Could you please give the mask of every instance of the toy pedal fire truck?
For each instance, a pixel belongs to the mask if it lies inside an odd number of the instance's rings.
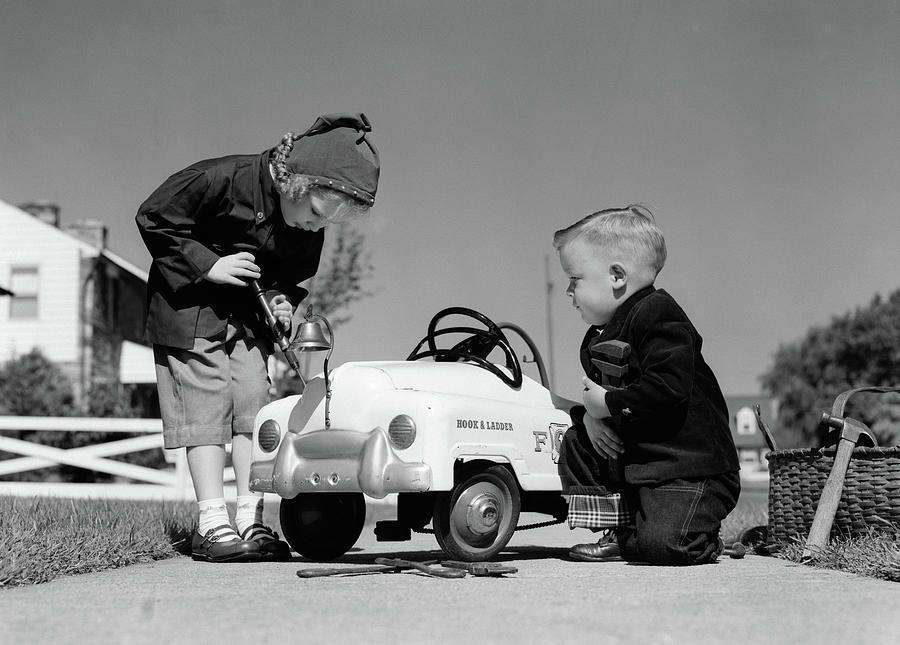
[[[561,522],[567,511],[557,470],[559,441],[570,424],[568,409],[574,404],[552,394],[537,348],[524,331],[509,322],[498,325],[477,311],[457,307],[442,310],[429,323],[427,334],[405,361],[349,362],[329,371],[326,357],[324,373],[310,379],[302,393],[267,404],[255,418],[250,489],[279,494],[281,531],[294,550],[310,560],[327,561],[341,556],[353,546],[362,532],[366,514],[365,495],[376,499],[397,493],[397,519],[376,523],[378,540],[402,540],[431,524],[440,547],[454,560],[485,561],[503,549],[516,529],[520,511],[546,513]],[[514,331],[529,347],[540,372],[540,383],[526,375],[504,331]],[[315,340],[307,341],[301,328],[300,340],[322,350],[330,345],[320,330]],[[463,326],[447,326],[446,318],[466,319]]]

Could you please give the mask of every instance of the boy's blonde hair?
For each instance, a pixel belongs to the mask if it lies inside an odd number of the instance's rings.
[[[553,240],[554,248],[558,251],[572,240],[582,237],[588,242],[604,248],[610,248],[628,254],[651,270],[654,278],[662,269],[665,263],[667,254],[664,237],[649,209],[640,204],[632,204],[622,208],[610,208],[593,213],[564,229],[556,231]]]

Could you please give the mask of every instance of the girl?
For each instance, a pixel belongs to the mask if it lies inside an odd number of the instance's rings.
[[[257,412],[268,400],[267,360],[273,349],[272,339],[249,284],[259,279],[276,319],[288,330],[293,311],[308,293],[298,284],[316,274],[327,224],[350,214],[367,212],[374,202],[380,169],[379,154],[366,136],[372,129],[364,114],[322,115],[304,134],[287,133],[278,146],[254,155],[237,155],[201,161],[172,175],[140,206],[135,221],[153,259],[148,280],[149,306],[146,333],[153,344],[165,448],[184,447],[199,509],[199,523],[191,544],[194,559],[214,562],[263,559],[288,559],[290,548],[262,522],[263,497],[248,490],[253,422]],[[238,503],[232,526],[225,503],[223,480],[226,448],[231,441]]]

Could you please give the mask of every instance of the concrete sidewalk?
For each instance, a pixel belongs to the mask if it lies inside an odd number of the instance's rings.
[[[299,560],[283,563],[223,564],[196,563],[185,557],[101,573],[65,578],[44,585],[0,591],[0,644],[27,643],[279,643],[573,643],[897,643],[900,632],[900,584],[820,570],[754,555],[738,560],[725,558],[716,565],[687,568],[668,568],[612,563],[578,563],[565,559],[570,544],[588,539],[588,533],[557,526],[517,532],[501,559],[520,570],[508,578],[435,579],[415,573],[299,579],[297,569],[325,566]],[[383,555],[420,560],[442,558],[432,535],[415,535],[410,543],[376,543],[369,526],[356,548],[337,564],[349,568]]]

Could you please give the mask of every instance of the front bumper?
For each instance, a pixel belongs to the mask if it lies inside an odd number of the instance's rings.
[[[275,492],[284,498],[292,498],[301,493],[320,492],[361,492],[373,498],[382,498],[391,493],[406,492],[426,492],[432,487],[432,470],[427,464],[403,462],[394,452],[384,429],[377,427],[368,433],[333,429],[297,434],[289,433],[280,446],[277,458],[273,462],[255,463],[251,466],[250,489],[258,491]]]

